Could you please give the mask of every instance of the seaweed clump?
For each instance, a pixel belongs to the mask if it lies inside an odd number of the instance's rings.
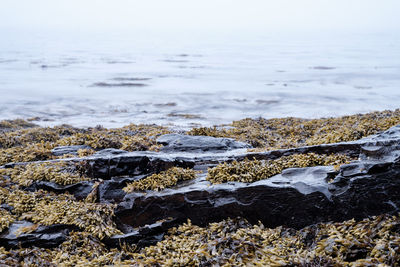
[[[293,118],[295,117],[267,119],[262,118],[254,119],[249,118],[233,122],[229,128],[215,127],[194,128],[186,133],[191,135],[201,135],[217,137],[227,137],[232,138],[249,143],[257,150],[268,150],[285,149],[309,145],[316,145],[356,140],[388,129],[391,127],[400,123],[400,108],[393,111],[374,112],[363,114],[359,114],[334,118],[309,119]]]
[[[5,204],[13,208],[11,214],[14,216],[9,218],[8,224],[15,218],[17,220],[27,220],[40,225],[50,225],[59,224],[74,225],[87,232],[101,239],[105,238],[104,237],[122,233],[116,227],[112,218],[114,215],[114,206],[109,204],[91,203],[76,200],[72,195],[66,194],[55,194],[41,190],[34,192],[27,192],[19,189],[9,190],[2,188],[0,198],[0,204]]]
[[[194,179],[197,172],[191,169],[186,169],[178,167],[173,167],[157,174],[153,174],[143,179],[138,180],[128,184],[123,190],[128,193],[135,191],[152,190],[157,191],[174,186],[181,181]]]
[[[177,228],[171,229],[168,236],[156,245],[144,249],[135,255],[138,264],[150,265],[160,263],[167,266],[180,265],[230,265],[234,266],[246,264],[256,264],[260,266],[309,266],[314,263],[316,267],[325,262],[330,266],[359,266],[383,264],[394,266],[400,263],[400,235],[398,231],[394,231],[399,224],[399,216],[389,216],[385,215],[359,221],[351,220],[340,223],[322,223],[315,226],[310,226],[298,231],[281,227],[272,229],[266,228],[261,224],[252,226],[245,221],[240,219],[232,220],[228,219],[218,223],[212,223],[205,228],[193,225],[189,222]]]
[[[79,132],[59,140],[56,144],[61,146],[78,145],[86,145],[96,149],[115,148],[130,151],[135,151],[156,150],[161,147],[155,141],[157,136],[170,133],[166,128],[154,125],[137,125],[131,124],[122,128],[110,129],[100,128],[102,127],[88,129],[86,132]]]
[[[0,234],[3,230],[7,229],[12,222],[15,221],[15,216],[10,213],[9,211],[2,208],[0,208]]]
[[[381,215],[359,221],[351,220],[335,223],[321,223],[298,230],[283,227],[267,228],[261,224],[251,225],[246,220],[238,218],[225,220],[202,227],[194,225],[189,221],[181,226],[170,229],[164,239],[153,246],[145,247],[141,249],[124,244],[118,249],[109,249],[96,237],[90,234],[82,232],[71,233],[70,237],[57,248],[49,249],[36,248],[7,250],[0,246],[0,264],[13,265],[18,262],[43,266],[101,266],[105,265],[130,266],[239,266],[243,265],[274,266],[398,266],[400,262],[400,234],[398,230],[400,223],[400,216]]]
[[[206,179],[215,184],[218,184],[226,182],[233,181],[249,183],[265,179],[280,173],[285,169],[299,167],[325,166],[334,165],[336,168],[341,165],[349,163],[353,159],[345,155],[340,154],[320,155],[313,153],[306,154],[297,154],[288,156],[284,156],[278,159],[264,161],[254,160],[234,161],[230,163],[222,163],[213,168],[209,169]]]
[[[12,162],[27,162],[71,157],[74,155],[54,156],[50,150],[58,146],[85,145],[92,147],[92,149],[78,151],[78,157],[87,156],[92,154],[97,150],[108,148],[113,148],[131,151],[158,150],[161,146],[156,143],[156,138],[160,135],[169,133],[168,128],[154,125],[137,125],[131,124],[121,128],[109,129],[99,127],[84,129],[80,129],[65,125],[48,128],[37,127],[25,121],[27,125],[33,126],[30,128],[22,127],[24,121],[19,119],[13,127],[13,121],[0,121],[0,125],[6,125],[8,130],[0,131],[0,166]]]
[[[91,180],[77,171],[78,167],[73,164],[65,162],[58,162],[31,163],[26,165],[18,165],[13,168],[0,169],[0,175],[7,175],[11,180],[13,182],[23,186],[27,186],[31,185],[35,181],[46,181],[53,182],[58,184],[65,185],[74,184],[83,181]]]
[[[22,119],[15,119],[13,120],[6,120],[0,121],[0,132],[3,132],[13,130],[21,129],[26,128],[37,127],[37,125],[28,121],[26,121]]]

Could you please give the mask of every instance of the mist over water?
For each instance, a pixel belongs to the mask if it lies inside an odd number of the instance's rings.
[[[380,110],[400,108],[400,35],[391,33],[383,34],[361,33],[331,33],[318,31],[305,33],[281,33],[274,31],[216,33],[198,32],[174,33],[144,31],[73,33],[67,31],[49,32],[9,31],[0,44],[0,119],[40,117],[40,125],[54,125],[66,123],[76,126],[95,126],[116,127],[132,123],[155,123],[180,127],[205,126],[226,123],[247,117],[263,117],[267,118],[292,116],[308,118],[335,116]]]

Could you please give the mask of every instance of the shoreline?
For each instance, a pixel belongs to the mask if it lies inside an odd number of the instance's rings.
[[[400,262],[400,235],[396,228],[400,223],[399,211],[400,201],[394,192],[400,189],[399,175],[400,131],[400,109],[333,118],[319,119],[282,118],[278,119],[246,119],[235,121],[228,127],[194,128],[188,131],[178,131],[155,125],[129,125],[119,128],[108,129],[100,127],[82,129],[64,125],[44,129],[24,120],[0,121],[0,214],[0,263],[13,265],[19,261],[36,263],[42,266],[87,264],[180,265],[262,263],[270,265],[348,265],[384,263],[390,265]],[[381,245],[387,241],[390,246]]]

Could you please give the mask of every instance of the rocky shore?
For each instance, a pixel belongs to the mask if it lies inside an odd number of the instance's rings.
[[[65,266],[131,265],[164,266],[258,265],[267,266],[400,266],[400,110],[394,110],[334,118],[309,120],[294,118],[270,119],[245,119],[228,125],[209,128],[197,128],[184,132],[153,125],[130,125],[116,129],[94,128],[80,129],[65,125],[44,129],[24,120],[0,121],[0,265]]]

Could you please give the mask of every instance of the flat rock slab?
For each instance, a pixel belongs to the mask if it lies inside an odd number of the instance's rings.
[[[86,198],[93,190],[96,190],[96,194],[98,202],[105,203],[118,203],[122,201],[126,194],[123,189],[127,184],[142,178],[147,177],[144,175],[141,175],[133,177],[114,177],[109,180],[98,181],[99,185],[97,188],[94,188],[95,182],[94,180],[90,181],[85,181],[69,185],[61,185],[53,182],[45,181],[35,181],[29,186],[24,189],[27,191],[33,191],[44,190],[57,193],[69,193],[73,195],[78,200],[82,200]]]
[[[62,156],[66,154],[77,155],[78,155],[78,150],[83,149],[93,149],[89,146],[83,145],[73,145],[71,146],[62,146],[56,147],[51,150],[51,153],[55,156]]]
[[[157,242],[161,241],[167,231],[167,230],[177,223],[175,220],[166,220],[164,221],[160,221],[153,224],[144,226],[134,230],[128,233],[129,234],[117,235],[106,239],[102,241],[110,247],[118,247],[124,243],[130,244],[134,243],[139,247],[143,247],[156,244]]]
[[[87,196],[92,190],[94,183],[93,181],[85,181],[69,185],[61,185],[53,182],[45,181],[36,181],[24,189],[27,191],[32,191],[44,190],[57,193],[69,193],[74,195],[76,199],[81,200],[86,198]]]
[[[157,220],[173,218],[182,223],[189,219],[195,224],[202,225],[228,218],[233,218],[238,216],[248,219],[252,224],[260,221],[267,227],[285,226],[299,229],[306,226],[320,222],[333,221],[341,221],[353,218],[360,219],[384,213],[395,213],[400,211],[400,127],[394,127],[388,131],[379,135],[363,140],[357,141],[361,152],[360,160],[343,166],[337,171],[330,167],[295,168],[286,170],[280,174],[265,180],[249,184],[235,182],[218,185],[211,185],[204,179],[199,179],[188,185],[159,192],[133,193],[126,195],[124,201],[119,204],[116,210],[117,221],[121,228],[127,229],[153,223]]]
[[[194,168],[195,162],[190,158],[171,156],[163,153],[149,152],[126,152],[128,153],[113,154],[103,153],[95,154],[92,156],[86,158],[76,159],[69,159],[72,160],[84,162],[86,163],[87,176],[95,178],[110,179],[113,177],[127,175],[134,176],[155,173],[163,171],[175,166],[186,168]]]
[[[41,225],[37,226],[30,222],[26,221],[16,221],[10,225],[10,226],[7,230],[0,234],[0,246],[5,246],[3,247],[10,248],[29,247],[34,246],[38,247],[51,248],[55,247],[59,245],[66,240],[69,234],[73,230],[78,230],[77,226],[63,225],[60,224],[56,225],[46,226]],[[31,233],[30,230],[35,229]]]
[[[255,225],[260,220],[266,227],[276,227],[281,225],[298,229],[318,222],[335,221],[341,221],[353,218],[360,219],[370,216],[385,213],[398,212],[400,205],[400,168],[397,163],[383,165],[379,163],[370,165],[369,169],[365,171],[362,164],[357,168],[361,171],[357,174],[353,171],[350,176],[346,176],[345,169],[341,170],[342,174],[338,174],[332,183],[327,182],[332,172],[321,167],[296,169],[291,169],[289,177],[284,174],[251,184],[233,183],[220,185],[200,186],[201,182],[181,188],[149,193],[145,195],[137,193],[128,194],[123,202],[119,204],[116,210],[116,216],[120,225],[136,227],[152,223],[156,220],[174,218],[178,221],[183,222],[189,219],[195,224],[202,225],[228,218],[234,218],[238,216],[245,218]]]
[[[251,145],[241,142],[235,140],[231,138],[218,138],[207,136],[194,136],[178,134],[165,134],[156,139],[157,143],[164,145],[163,146],[160,151],[167,152],[207,152],[205,151],[221,152],[230,150],[247,148],[251,148]]]

